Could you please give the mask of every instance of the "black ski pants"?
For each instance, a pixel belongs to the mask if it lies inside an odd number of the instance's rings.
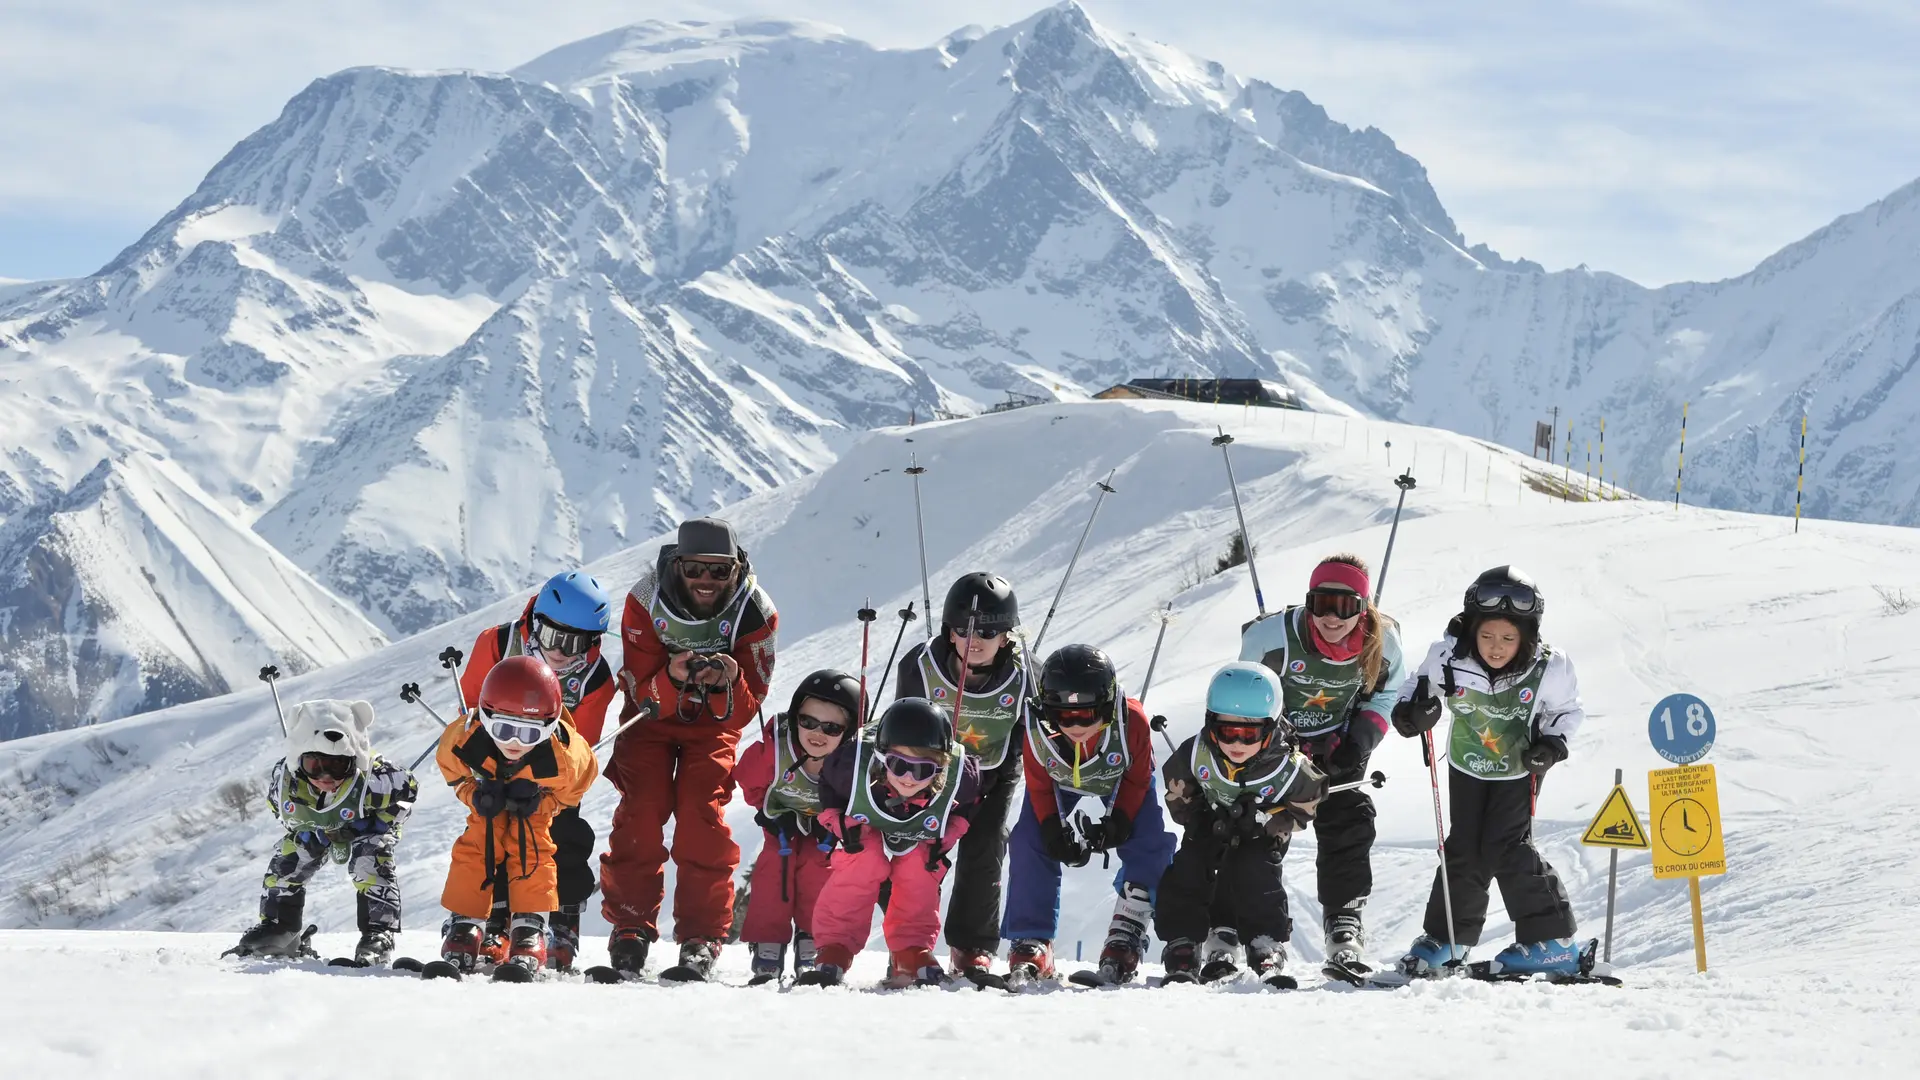
[[[981,794],[966,832],[956,846],[952,890],[943,931],[950,947],[997,951],[1000,939],[1002,884],[1008,845],[1010,807],[1022,787],[1022,759],[1018,740],[1009,748],[1005,762],[980,776]]]
[[[1214,928],[1233,927],[1243,942],[1252,943],[1263,936],[1282,946],[1291,938],[1292,926],[1281,870],[1287,844],[1267,836],[1243,837],[1236,842],[1213,835],[1210,820],[1205,815],[1190,824],[1158,889],[1155,912],[1155,933],[1166,943],[1184,940],[1200,945]]]
[[[1562,882],[1532,844],[1533,803],[1538,779],[1486,780],[1448,769],[1450,827],[1444,846],[1454,915],[1453,940],[1461,946],[1478,945],[1486,920],[1490,882],[1497,882],[1518,941],[1528,943],[1571,936],[1575,929],[1574,915]],[[1448,941],[1441,873],[1437,869],[1424,920],[1424,931],[1440,943]]]
[[[1376,839],[1375,808],[1371,799],[1361,788],[1332,794],[1321,802],[1315,817],[1314,826],[1318,847],[1316,855],[1317,894],[1325,916],[1349,908],[1358,908],[1372,891],[1371,851]],[[1328,776],[1329,787],[1364,779],[1368,762],[1363,760],[1356,769]]]

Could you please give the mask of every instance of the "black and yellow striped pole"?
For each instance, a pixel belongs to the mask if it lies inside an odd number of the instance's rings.
[[[1573,423],[1570,418],[1565,441],[1563,476],[1563,502],[1570,501],[1570,472],[1571,450],[1573,443]]]
[[[1802,500],[1804,488],[1804,468],[1806,452],[1805,446],[1808,421],[1806,416],[1803,412],[1799,457],[1799,466],[1796,487],[1796,499],[1794,533],[1797,535],[1800,523]]]
[[[1684,466],[1684,448],[1686,435],[1688,411],[1691,403],[1683,403],[1683,413],[1676,478],[1674,501],[1674,506],[1677,510],[1680,505]]]
[[[1599,432],[1599,448],[1598,471],[1597,476],[1599,483],[1601,497],[1606,498],[1605,483],[1604,454],[1605,444],[1605,417],[1600,419]]]

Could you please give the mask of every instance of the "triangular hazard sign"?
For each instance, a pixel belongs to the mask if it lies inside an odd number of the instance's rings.
[[[1650,841],[1622,786],[1616,785],[1601,806],[1581,840],[1585,845],[1623,848],[1646,849],[1650,847]]]

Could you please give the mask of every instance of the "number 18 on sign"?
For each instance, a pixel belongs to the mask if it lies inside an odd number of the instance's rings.
[[[1649,720],[1649,737],[1655,751],[1671,762],[1682,765],[1691,764],[1705,758],[1715,741],[1716,726],[1712,711],[1698,698],[1690,694],[1678,693],[1666,697],[1655,706]]]

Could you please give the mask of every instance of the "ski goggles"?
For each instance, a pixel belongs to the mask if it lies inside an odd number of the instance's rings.
[[[940,762],[893,752],[886,752],[882,755],[888,772],[895,777],[908,778],[915,780],[930,780],[941,770]]]
[[[1048,707],[1044,710],[1046,718],[1055,726],[1061,728],[1083,728],[1099,726],[1106,722],[1099,709],[1091,706],[1070,706],[1068,707]]]
[[[1495,583],[1483,585],[1477,583],[1469,592],[1466,598],[1468,606],[1473,612],[1487,614],[1512,613],[1525,615],[1534,613],[1538,606],[1538,594],[1531,585],[1520,583]]]
[[[498,744],[514,744],[531,747],[546,739],[558,721],[539,722],[490,711],[483,708],[481,712],[487,732]]]
[[[794,719],[795,725],[804,730],[817,731],[824,735],[831,737],[837,737],[843,735],[847,730],[847,724],[831,721],[824,721],[803,712],[796,715]]]
[[[557,652],[570,657],[582,656],[599,644],[602,636],[599,632],[577,630],[535,615],[531,627],[531,635],[535,643],[542,649]]]
[[[723,581],[732,577],[735,572],[736,565],[733,561],[721,562],[713,562],[679,559],[678,568],[682,576],[689,580],[699,580],[708,579]]]
[[[351,756],[326,754],[315,752],[301,754],[299,761],[299,771],[308,778],[334,780],[344,780],[352,776],[355,770],[354,760]]]
[[[1368,602],[1366,598],[1347,590],[1311,590],[1306,595],[1306,607],[1311,616],[1330,616],[1345,619],[1354,617],[1367,610]]]
[[[1208,729],[1216,742],[1222,744],[1239,744],[1258,745],[1267,740],[1270,730],[1268,725],[1260,724],[1213,724]]]

